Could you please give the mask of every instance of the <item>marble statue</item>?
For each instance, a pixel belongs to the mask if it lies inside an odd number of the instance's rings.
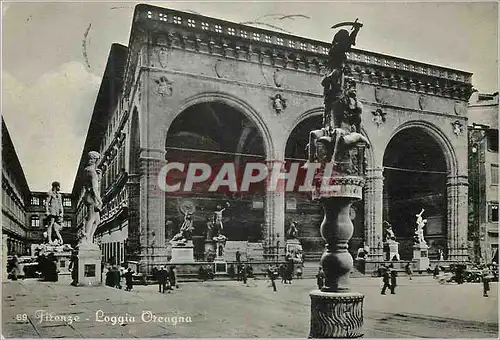
[[[59,232],[62,223],[64,211],[62,200],[62,196],[60,193],[60,183],[56,181],[52,183],[52,188],[47,194],[47,198],[45,204],[47,219],[47,236],[49,245],[54,243],[52,239],[53,229],[55,229],[58,240],[61,245],[63,244],[62,238]]]
[[[215,232],[215,236],[217,236],[221,234],[223,230],[223,214],[224,210],[230,206],[229,202],[226,202],[226,208],[224,208],[220,205],[217,205],[215,210],[213,214],[213,227]]]
[[[415,244],[426,244],[426,242],[424,238],[424,227],[427,222],[427,219],[423,219],[422,215],[425,210],[423,208],[420,213],[416,215],[417,219],[416,222],[417,226],[415,232],[414,240]]]
[[[289,240],[290,239],[296,239],[298,235],[298,230],[297,226],[298,222],[297,221],[293,221],[290,225],[290,226],[287,232]]]
[[[396,240],[395,235],[393,231],[392,226],[389,222],[385,221],[383,222],[384,238],[384,242],[390,242],[391,240],[394,241]]]
[[[95,151],[88,152],[88,164],[84,169],[84,201],[88,212],[85,224],[83,236],[79,244],[93,244],[93,237],[98,225],[100,221],[100,213],[103,203],[100,194],[100,188],[99,184],[100,180],[101,172],[96,166],[97,162],[100,158],[100,154]]]
[[[194,230],[193,223],[193,212],[188,212],[188,210],[185,214],[183,223],[181,226],[179,233],[178,233],[172,238],[171,242],[175,242],[177,246],[178,245],[186,245],[187,241],[192,239],[192,231]]]

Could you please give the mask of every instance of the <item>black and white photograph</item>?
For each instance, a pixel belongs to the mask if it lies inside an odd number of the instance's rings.
[[[1,337],[7,338],[498,338],[498,231],[499,1],[200,1],[67,1],[1,1],[2,211],[2,280]]]

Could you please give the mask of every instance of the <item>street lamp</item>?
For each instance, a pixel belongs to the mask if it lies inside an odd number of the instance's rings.
[[[276,245],[276,264],[278,264],[279,260],[279,254],[280,244],[279,237],[279,233],[277,233],[276,236],[277,240]]]

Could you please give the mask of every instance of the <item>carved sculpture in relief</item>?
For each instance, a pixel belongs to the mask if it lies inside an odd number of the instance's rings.
[[[372,119],[374,123],[378,126],[384,123],[386,120],[385,115],[386,117],[387,113],[383,112],[381,108],[378,108],[374,111],[372,111],[373,118]]]
[[[281,94],[276,94],[275,96],[271,97],[273,107],[278,115],[279,114],[286,108],[286,100],[283,98],[282,98]]]
[[[452,123],[451,122],[453,129],[453,133],[458,136],[462,134],[463,132],[463,124],[459,121],[457,120]]]
[[[159,85],[157,90],[159,95],[160,94],[162,97],[167,96],[172,96],[173,92],[173,90],[172,83],[165,76],[161,76],[159,79],[155,80],[155,83]]]
[[[428,97],[424,95],[420,95],[418,99],[419,108],[422,110],[425,110],[427,108],[428,104]]]

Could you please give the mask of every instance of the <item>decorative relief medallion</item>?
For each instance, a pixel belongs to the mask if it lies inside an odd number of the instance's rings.
[[[215,64],[214,67],[215,72],[218,78],[222,78],[221,66],[222,60],[223,59],[218,59]]]
[[[275,96],[271,97],[270,96],[272,103],[273,107],[278,115],[286,108],[286,100],[283,98],[282,98],[281,94],[276,94]]]
[[[460,121],[456,120],[455,122],[451,123],[453,128],[453,133],[458,136],[462,134],[463,132],[463,125]]]
[[[427,108],[428,104],[428,97],[424,95],[420,95],[418,99],[419,108],[422,110],[425,110]]]
[[[158,84],[158,92],[162,97],[166,96],[170,97],[173,93],[173,89],[172,84],[165,76],[161,76],[158,80],[155,80],[155,83]]]
[[[374,111],[372,111],[373,118],[372,119],[374,123],[378,126],[384,123],[386,120],[385,115],[386,117],[387,113],[383,112],[381,108],[379,108]]]
[[[281,87],[283,83],[283,75],[280,71],[279,69],[276,69],[273,75],[273,79],[276,86],[277,87]]]

